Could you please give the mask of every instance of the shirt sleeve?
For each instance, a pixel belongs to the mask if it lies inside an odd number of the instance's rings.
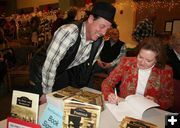
[[[119,62],[121,58],[121,57],[125,57],[126,55],[126,45],[124,44],[121,48],[120,53],[116,59],[112,61],[114,62],[111,62],[112,67],[113,66],[119,63]]]
[[[43,93],[46,94],[50,93],[52,92],[52,88],[54,84],[54,80],[56,75],[56,70],[60,62],[63,58],[68,50],[76,41],[78,34],[78,28],[77,26],[73,24],[68,24],[70,25],[64,25],[58,29],[55,33],[53,38],[47,50],[47,56],[42,69],[42,83]]]
[[[170,69],[166,70],[168,69],[164,70],[161,73],[161,89],[159,93],[160,93],[158,99],[157,97],[157,102],[158,102],[161,108],[165,110],[171,107],[172,107],[174,99],[174,90],[173,86],[174,88],[173,83],[174,85],[173,80],[173,76],[172,69]]]
[[[122,58],[119,63],[110,74],[107,78],[103,80],[101,87],[102,94],[104,95],[104,99],[107,100],[108,100],[108,96],[110,93],[114,93],[114,88],[117,84],[118,83],[120,82],[123,72],[123,66],[125,63],[124,59]]]

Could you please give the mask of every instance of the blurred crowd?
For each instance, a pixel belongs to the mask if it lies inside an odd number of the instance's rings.
[[[20,14],[14,13],[10,16],[6,16],[6,13],[2,13],[0,17],[0,28],[3,33],[4,37],[9,41],[16,40],[20,41],[21,44],[40,46],[50,40],[53,35],[53,34],[57,29],[60,26],[66,23],[70,22],[74,20],[78,20],[84,17],[85,13],[84,9],[78,9],[74,7],[70,7],[67,12],[60,9],[44,11],[38,11],[30,13],[24,14]]]

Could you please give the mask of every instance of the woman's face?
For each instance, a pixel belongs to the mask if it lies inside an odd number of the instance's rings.
[[[156,62],[156,53],[150,50],[142,49],[141,49],[137,57],[137,63],[140,69],[147,69],[153,66]]]

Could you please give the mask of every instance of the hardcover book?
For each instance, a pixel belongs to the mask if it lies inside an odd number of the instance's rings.
[[[116,119],[118,121],[122,121],[122,119],[126,116],[132,117],[137,119],[141,119],[143,114],[146,110],[151,108],[154,107],[158,107],[159,105],[151,100],[148,99],[143,96],[139,95],[130,95],[126,97],[124,101],[119,102],[118,106],[114,104],[106,103],[106,105],[107,107]]]
[[[65,100],[65,105],[63,119],[63,128],[80,128],[78,127],[87,128],[98,128],[99,124],[101,108],[100,106],[86,103],[79,102],[77,101]]]
[[[81,90],[70,86],[67,87],[62,89],[48,94],[46,96],[47,99],[47,103],[49,103],[55,106],[61,110],[63,111],[64,107],[64,100],[74,95]]]
[[[104,109],[104,104],[102,94],[95,93],[84,90],[79,91],[81,92],[75,93],[77,94],[73,96],[68,98],[68,100],[73,100],[83,102],[92,104],[101,106],[101,111],[105,110]]]
[[[158,128],[157,125],[147,122],[140,120],[138,120],[134,118],[129,117],[125,117],[122,121],[119,127],[120,128]]]
[[[8,117],[7,120],[7,128],[40,128],[42,127],[38,124],[36,124],[32,123],[17,119],[10,117]]]
[[[14,89],[12,98],[11,113],[11,117],[22,120],[33,123],[36,123],[37,124],[38,113],[39,101],[39,95],[37,94],[35,94],[27,92],[19,91],[15,90]]]
[[[64,100],[67,100],[65,99],[76,101],[88,103],[101,106],[101,110],[103,111],[104,109],[104,105],[103,98],[102,94],[95,93],[79,89],[69,86],[67,87],[62,89],[51,93],[46,95],[47,99],[47,102],[55,106],[61,110],[63,111],[64,107]]]

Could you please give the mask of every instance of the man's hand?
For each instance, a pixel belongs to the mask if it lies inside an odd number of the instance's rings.
[[[40,105],[46,103],[47,102],[46,95],[44,93],[40,98]]]
[[[104,69],[105,67],[105,65],[103,61],[99,60],[97,62],[100,67]]]
[[[104,64],[104,68],[107,69],[111,67],[111,63],[107,63],[103,62]]]

